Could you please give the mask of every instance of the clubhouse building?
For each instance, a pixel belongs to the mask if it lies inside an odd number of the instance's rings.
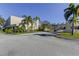
[[[20,17],[14,16],[10,16],[6,21],[3,27],[5,28],[10,27],[21,26],[22,24],[22,20],[25,19]],[[26,28],[26,30],[32,26],[33,26],[32,30],[38,29],[39,28],[41,24],[40,25],[40,20],[33,20],[33,25],[31,25],[30,21],[28,26],[28,24],[24,24]]]

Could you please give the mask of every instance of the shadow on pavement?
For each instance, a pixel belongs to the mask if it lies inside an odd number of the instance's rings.
[[[57,35],[49,34],[35,34],[33,35],[44,36],[55,36]]]

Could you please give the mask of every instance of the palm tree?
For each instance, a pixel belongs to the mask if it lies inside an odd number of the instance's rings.
[[[30,16],[28,16],[28,18],[27,22],[30,22],[32,25],[32,17]]]
[[[27,19],[28,21],[28,17],[26,16],[23,17],[25,18],[21,21],[25,24],[28,24]]]
[[[79,15],[78,11],[79,5],[76,6],[72,3],[70,3],[69,7],[64,10],[65,13],[64,16],[67,22],[68,21],[69,21],[70,16],[74,17],[72,19],[72,36],[74,32],[74,21],[78,20],[77,19],[78,13]]]
[[[5,22],[4,18],[0,16],[0,29],[3,29],[3,27],[5,23]]]
[[[41,17],[37,16],[33,19],[36,20],[40,20],[40,18]]]
[[[26,17],[28,16],[24,16],[23,23],[26,24],[27,24],[27,29],[31,23],[31,28],[32,30],[33,20],[32,22],[32,17],[30,16]]]
[[[26,21],[30,24],[28,25],[32,24],[31,25],[29,28],[30,31],[32,31],[33,27],[33,20],[31,16],[28,16],[28,20]]]
[[[33,30],[37,27],[36,31],[37,30],[39,30],[38,24],[37,26],[35,26],[38,22],[39,24],[40,18],[39,16],[35,16],[37,17],[33,18],[33,22],[34,22],[33,27],[34,29]]]
[[[5,22],[4,18],[0,16],[0,25],[3,25]]]

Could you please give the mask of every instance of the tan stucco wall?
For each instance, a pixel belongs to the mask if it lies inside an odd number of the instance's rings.
[[[11,20],[10,23],[11,25],[16,24],[18,26],[21,22],[23,18],[18,17],[14,16],[11,16]]]

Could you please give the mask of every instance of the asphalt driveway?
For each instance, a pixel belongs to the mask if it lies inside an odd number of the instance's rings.
[[[69,55],[73,56],[72,55],[76,56],[74,55],[78,56],[77,55],[79,56],[79,41],[77,40],[67,40],[54,37],[51,33],[43,32],[39,32],[37,33],[33,33],[18,35],[10,35],[0,34],[0,55],[3,56],[64,56],[62,55],[67,56],[71,56]]]

